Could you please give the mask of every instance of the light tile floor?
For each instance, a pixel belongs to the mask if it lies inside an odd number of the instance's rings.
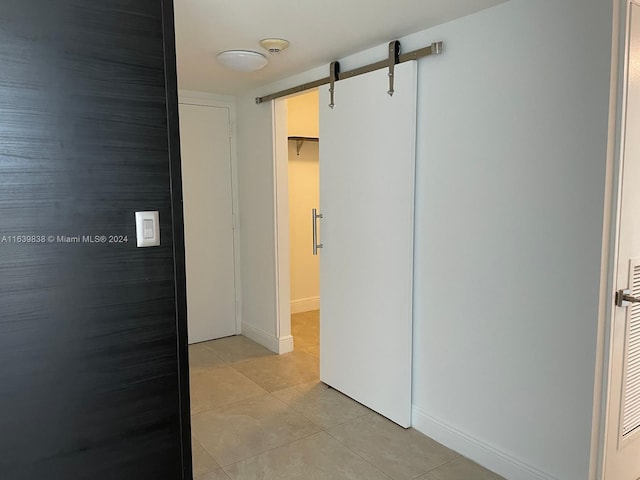
[[[194,474],[195,480],[496,480],[501,478],[413,429],[405,430],[349,398],[319,382],[318,311],[292,315],[292,331],[296,347],[295,352],[278,356],[241,335],[190,346],[192,435]]]

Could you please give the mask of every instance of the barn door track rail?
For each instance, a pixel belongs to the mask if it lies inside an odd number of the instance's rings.
[[[339,62],[335,61],[330,64],[330,69],[329,76],[318,80],[302,84],[288,89],[254,99],[257,105],[275,99],[312,89],[324,85],[330,85],[330,92],[331,98],[329,106],[333,108],[335,104],[334,99],[335,89],[335,85],[338,81],[353,77],[374,71],[385,68],[389,68],[389,83],[387,92],[391,97],[394,92],[394,75],[395,65],[409,61],[418,59],[432,55],[438,55],[443,53],[443,42],[435,42],[426,47],[406,53],[401,53],[401,46],[399,40],[395,40],[389,43],[388,50],[388,57],[383,60],[354,69],[349,71],[341,72]]]

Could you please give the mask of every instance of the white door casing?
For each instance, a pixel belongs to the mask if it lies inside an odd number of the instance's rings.
[[[230,110],[226,107],[180,103],[179,107],[186,262],[188,333],[189,344],[237,334],[234,244],[232,170],[231,162]]]
[[[630,304],[622,307],[614,307],[611,344],[604,457],[604,478],[608,480],[637,480],[640,476],[640,304]],[[637,134],[640,130],[640,7],[632,3],[630,7],[626,72],[626,98],[622,154],[620,196],[615,285],[616,290],[629,289],[632,295],[640,296],[640,138]]]
[[[395,95],[388,96],[388,72],[384,69],[340,81],[335,86],[335,107],[331,110],[328,88],[320,90],[320,210],[324,217],[319,223],[320,239],[324,246],[320,251],[320,375],[322,381],[404,427],[411,425],[413,246],[417,71],[416,62],[406,62],[395,67]]]

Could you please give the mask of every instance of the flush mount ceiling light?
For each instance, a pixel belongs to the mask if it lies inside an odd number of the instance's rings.
[[[237,71],[244,72],[256,71],[267,65],[268,61],[266,57],[262,54],[257,52],[245,50],[229,50],[221,52],[217,56],[217,61],[226,67]]]
[[[277,38],[267,38],[260,41],[260,45],[271,53],[275,54],[279,53],[290,45],[289,41],[283,39]]]

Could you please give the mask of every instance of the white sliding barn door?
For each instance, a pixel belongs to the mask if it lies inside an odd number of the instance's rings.
[[[233,214],[229,108],[184,104],[179,104],[184,218],[187,296],[188,340],[190,344],[237,334],[236,315]]]
[[[320,91],[320,210],[324,218],[319,222],[321,242],[325,245],[320,251],[321,304],[320,335],[320,375],[322,381],[406,428],[411,424],[412,308],[414,191],[417,67],[414,61],[395,66],[395,95],[389,97],[387,69],[339,81],[335,86],[335,108],[329,108],[330,98],[326,87]]]

